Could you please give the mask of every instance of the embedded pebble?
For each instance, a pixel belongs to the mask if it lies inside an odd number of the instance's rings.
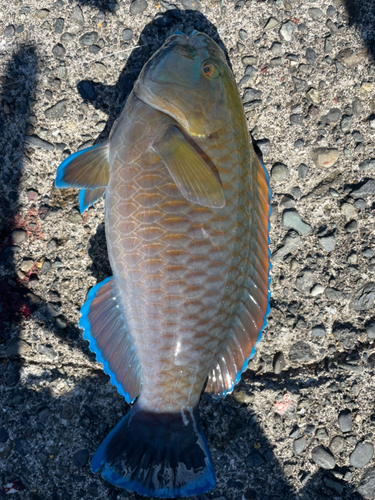
[[[358,223],[354,220],[353,220],[349,222],[345,225],[345,229],[348,233],[352,233],[356,231],[357,231],[358,227]]]
[[[264,27],[264,30],[267,31],[272,29],[279,25],[279,21],[275,18],[271,17],[272,18],[269,18]]]
[[[14,230],[11,234],[14,243],[19,244],[23,242],[27,239],[27,232],[23,230]]]
[[[303,92],[305,91],[307,87],[307,83],[305,80],[294,77],[292,78],[296,93],[297,92]]]
[[[375,322],[373,322],[366,326],[366,332],[368,336],[369,339],[375,339]]]
[[[296,230],[299,234],[303,235],[307,235],[311,232],[312,228],[308,223],[303,222],[300,216],[296,210],[292,209],[284,210],[282,218],[283,226],[289,228]]]
[[[374,307],[375,303],[375,283],[370,282],[365,285],[361,287],[355,292],[351,305],[354,310],[363,311],[370,310]]]
[[[129,41],[131,40],[133,36],[133,31],[129,28],[127,28],[122,31],[122,37],[124,41]]]
[[[288,21],[282,25],[279,32],[281,39],[287,42],[290,42],[295,28],[295,24],[291,21]]]
[[[375,180],[373,179],[369,179],[356,188],[351,191],[351,196],[355,198],[361,198],[365,196],[371,196],[374,194],[375,190]]]
[[[296,455],[300,455],[306,448],[307,444],[307,441],[305,437],[300,437],[302,438],[295,439],[293,443],[293,450]]]
[[[35,146],[49,151],[53,151],[55,149],[54,148],[53,144],[52,144],[47,141],[46,141],[35,135],[31,135],[31,136],[26,135],[25,138],[25,142],[29,143]]]
[[[320,324],[322,325],[317,325],[312,328],[312,335],[316,337],[324,337],[326,334],[326,330],[324,326],[324,325]]]
[[[275,354],[273,361],[273,368],[274,372],[276,375],[280,374],[283,369],[285,366],[286,365],[285,358],[282,352],[279,352]]]
[[[336,163],[339,156],[339,150],[332,148],[320,147],[322,148],[316,148],[312,150],[311,157],[316,166],[319,167],[329,168]]]
[[[270,49],[273,55],[277,57],[279,57],[281,56],[283,52],[282,51],[282,44],[277,42],[273,42],[273,43]]]
[[[80,93],[83,98],[88,100],[91,101],[96,99],[97,98],[97,94],[94,86],[88,81],[82,81],[84,82],[80,82],[79,86],[78,86]]]
[[[289,351],[289,359],[291,363],[298,363],[306,361],[310,361],[312,357],[310,345],[305,342],[301,341],[298,341],[292,345]]]
[[[313,283],[313,272],[309,270],[307,270],[303,272],[296,278],[295,283],[296,288],[302,292],[309,292],[312,287]]]
[[[335,123],[339,121],[341,117],[341,110],[338,108],[332,108],[327,114],[321,117],[321,120],[323,124],[331,124]]]
[[[312,450],[311,455],[312,460],[319,466],[326,470],[332,469],[336,466],[334,458],[329,451],[324,448],[323,446],[319,445]]]
[[[284,238],[281,247],[274,251],[272,255],[272,260],[276,261],[281,260],[288,254],[291,253],[300,247],[302,243],[302,240],[297,232],[290,230]]]
[[[319,20],[323,15],[323,14],[322,10],[316,7],[314,7],[308,9],[308,13],[313,20]]]
[[[329,444],[330,451],[334,454],[340,453],[340,452],[344,450],[345,441],[343,437],[341,436],[335,436],[331,441],[330,446]]]
[[[287,179],[289,174],[289,173],[288,169],[286,165],[282,163],[275,163],[272,168],[271,171],[271,178],[277,182],[281,182]]]
[[[57,18],[55,22],[55,33],[58,34],[62,34],[64,29],[65,22],[63,18]]]
[[[375,497],[375,468],[371,468],[364,472],[359,485],[356,490],[364,499],[369,500],[373,500]]]
[[[301,163],[298,168],[298,174],[301,179],[305,179],[307,175],[308,171],[308,168],[306,164],[302,163]]]
[[[349,457],[349,461],[352,466],[358,468],[362,468],[366,467],[371,460],[374,454],[374,447],[372,443],[368,442],[359,442],[356,446],[354,450]]]
[[[270,142],[267,138],[256,141],[256,143],[258,147],[262,153],[263,156],[268,156],[270,153]]]
[[[349,49],[342,49],[337,55],[337,59],[343,64],[348,67],[354,67],[358,65],[360,61],[360,59],[358,56],[353,50]]]
[[[4,35],[6,38],[10,38],[14,36],[15,32],[15,28],[14,25],[8,25],[4,30]]]
[[[349,220],[355,215],[356,211],[353,205],[349,203],[343,203],[342,207],[341,205],[341,210],[342,214],[346,217],[347,220]]]
[[[60,44],[56,44],[52,49],[52,53],[56,58],[60,59],[64,58],[65,54],[66,54],[66,50],[63,45]]]
[[[329,236],[320,237],[319,240],[318,239],[320,245],[325,251],[330,252],[334,250],[336,242],[335,238],[333,235],[329,235]]]
[[[310,65],[314,63],[316,59],[316,53],[313,49],[309,48],[306,49],[305,58],[306,60]]]
[[[37,12],[37,16],[36,17],[41,20],[45,20],[49,15],[50,11],[47,9],[41,9]]]
[[[375,159],[370,159],[364,161],[359,164],[359,168],[364,171],[369,170],[375,168]]]
[[[352,413],[348,410],[344,410],[339,413],[338,420],[340,428],[342,432],[350,432],[352,429]]]
[[[66,113],[67,107],[67,102],[66,100],[62,100],[58,102],[53,106],[49,108],[44,111],[46,118],[51,119],[56,119],[61,117]]]
[[[92,45],[96,43],[99,37],[98,33],[95,31],[90,32],[86,33],[79,38],[79,43],[83,46],[88,46]]]
[[[84,22],[83,14],[81,9],[80,6],[76,5],[71,16],[70,21],[79,26],[83,26]]]
[[[32,449],[32,448],[29,442],[26,438],[17,438],[14,440],[15,448],[20,455],[25,456],[29,455],[31,453]]]
[[[310,291],[310,295],[314,297],[319,295],[323,293],[324,293],[325,287],[320,284],[315,284]]]
[[[7,431],[4,427],[1,427],[0,430],[0,443],[6,443],[9,438],[9,435]]]
[[[133,0],[130,6],[130,14],[133,16],[140,14],[146,10],[148,6],[148,4],[146,0]]]

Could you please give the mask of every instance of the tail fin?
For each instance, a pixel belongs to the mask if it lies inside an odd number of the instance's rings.
[[[183,410],[179,413],[155,413],[139,410],[136,405],[117,425],[106,438],[94,455],[91,466],[94,473],[104,465],[102,477],[115,486],[147,496],[161,498],[170,498],[191,496],[211,491],[215,486],[215,477],[209,449],[201,428],[199,421],[198,409]]]

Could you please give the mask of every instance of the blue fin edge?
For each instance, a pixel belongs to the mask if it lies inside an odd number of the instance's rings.
[[[102,146],[102,144],[98,144],[82,150],[76,152],[67,157],[59,166],[57,170],[55,182],[55,187],[58,188],[66,188],[75,187],[75,186],[67,183],[62,180],[66,168],[71,162],[72,161],[79,156],[99,146]]]
[[[84,201],[85,193],[86,189],[81,189],[79,193],[79,198],[78,196],[79,202],[80,212],[81,214],[92,204],[86,203],[86,205]]]
[[[140,483],[133,481],[124,481],[124,478],[113,470],[111,470],[109,466],[105,465],[101,476],[110,483],[120,488],[137,493],[143,496],[161,498],[169,498],[173,499],[181,497],[186,497],[199,495],[211,491],[215,488],[216,484],[213,467],[211,463],[207,473],[207,477],[202,478],[200,482],[193,483],[185,486],[177,491],[176,490],[162,489],[158,490],[157,495],[153,492],[143,487]]]
[[[91,326],[88,317],[91,303],[95,297],[97,291],[110,280],[113,278],[109,277],[103,281],[96,285],[90,290],[86,301],[80,309],[81,316],[78,325],[83,331],[83,338],[89,342],[90,349],[96,356],[97,361],[103,365],[103,369],[106,374],[109,375],[111,383],[116,387],[118,391],[125,399],[127,403],[131,403],[135,398],[131,401],[130,395],[124,391],[122,385],[117,380],[115,374],[111,370],[108,362],[104,358],[94,338],[91,334]]]
[[[270,218],[272,210],[271,203],[271,199],[272,195],[270,187],[270,181],[268,172],[260,158],[258,157],[259,162],[263,169],[266,177],[268,188],[268,196],[269,206],[267,234],[268,252],[269,261],[268,282],[267,307],[265,315],[263,324],[259,332],[257,340],[253,347],[249,357],[245,360],[242,369],[238,372],[235,380],[230,389],[226,390],[221,393],[216,395],[211,395],[214,397],[224,397],[234,391],[234,387],[239,383],[242,373],[247,369],[250,359],[254,356],[256,352],[255,348],[256,346],[262,338],[262,333],[267,325],[267,317],[271,310],[269,302],[270,302],[270,295],[271,297],[270,288],[271,278],[270,274],[272,267],[271,261],[270,240],[269,231],[270,233]]]

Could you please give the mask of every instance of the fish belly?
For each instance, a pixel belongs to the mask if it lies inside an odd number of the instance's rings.
[[[221,209],[211,209],[194,204],[183,198],[163,163],[148,149],[165,124],[165,115],[138,101],[129,104],[111,139],[110,150],[110,178],[106,194],[106,230],[110,262],[120,294],[121,308],[133,340],[142,370],[142,385],[139,404],[154,411],[174,412],[197,405],[204,383],[224,341],[230,333],[236,320],[247,277],[250,251],[249,193],[250,177],[245,146],[243,156],[233,155],[219,166],[227,205]],[[215,147],[216,155],[228,155],[227,151]]]

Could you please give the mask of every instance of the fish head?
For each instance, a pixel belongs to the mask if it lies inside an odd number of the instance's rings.
[[[230,110],[237,106],[242,106],[233,74],[227,63],[223,50],[206,34],[196,32],[190,37],[178,32],[167,40],[145,65],[135,85],[134,91],[138,98],[154,108],[172,117],[192,136],[199,137],[207,137],[227,127],[232,122]]]

